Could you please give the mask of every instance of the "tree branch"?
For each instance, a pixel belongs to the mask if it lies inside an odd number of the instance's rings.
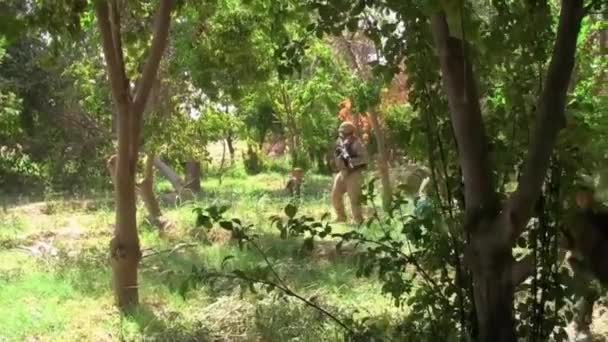
[[[520,235],[532,214],[535,203],[539,197],[559,131],[565,127],[565,112],[567,92],[575,60],[577,38],[580,31],[582,19],[584,15],[583,0],[562,0],[562,5],[557,35],[551,59],[542,91],[537,103],[536,121],[529,153],[516,191],[510,199],[509,210],[515,229],[513,230],[512,241]]]
[[[117,65],[120,69],[120,72],[123,77],[121,81],[123,82],[126,89],[129,89],[129,82],[128,78],[126,74],[124,58],[122,47],[121,28],[120,9],[118,5],[118,0],[112,0],[110,5],[109,14],[110,25],[115,59],[117,61]]]
[[[527,279],[534,272],[535,264],[533,255],[529,255],[514,263],[511,272],[511,280],[514,287],[515,287]]]
[[[153,39],[151,45],[150,52],[146,63],[143,68],[142,74],[140,78],[137,82],[137,87],[134,99],[134,111],[137,116],[141,116],[151,90],[164,51],[167,45],[170,25],[171,13],[174,6],[174,0],[161,0],[156,21]]]
[[[113,32],[107,0],[97,0],[95,4],[98,26],[101,34],[103,50],[108,71],[108,76],[110,80],[112,93],[118,107],[128,106],[128,102],[129,98],[128,93],[128,89],[125,82],[126,76],[124,73],[124,65],[123,61],[117,58],[116,47],[113,36]]]
[[[452,125],[457,142],[459,154],[459,161],[462,168],[465,187],[465,194],[467,218],[494,207],[496,203],[495,191],[493,187],[484,125],[481,114],[478,95],[471,64],[467,62],[464,41],[450,36],[449,29],[444,11],[432,16],[431,22],[433,35],[439,58],[443,79],[444,88],[447,94]]]

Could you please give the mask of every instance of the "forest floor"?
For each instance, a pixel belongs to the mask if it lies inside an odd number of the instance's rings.
[[[285,301],[275,296],[264,294],[241,293],[240,288],[226,281],[202,284],[182,298],[178,289],[194,266],[219,269],[227,255],[235,256],[229,262],[232,269],[250,270],[265,263],[263,257],[253,249],[240,249],[224,235],[201,237],[195,223],[193,208],[217,204],[228,204],[232,207],[225,214],[256,225],[256,232],[261,235],[260,243],[279,274],[294,291],[335,313],[349,317],[369,316],[387,324],[405,314],[406,308],[395,308],[391,299],[381,294],[379,281],[357,277],[353,253],[337,253],[333,243],[319,243],[311,255],[301,254],[302,238],[280,239],[276,228],[269,227],[270,215],[281,214],[290,197],[283,193],[284,175],[267,173],[249,177],[227,173],[220,186],[218,178],[203,180],[203,193],[200,200],[176,206],[163,208],[165,214],[175,225],[166,238],[160,238],[157,230],[145,222],[145,209],[140,205],[138,209],[141,242],[144,256],[140,271],[140,289],[141,309],[131,317],[121,318],[113,304],[110,268],[108,264],[108,245],[112,231],[114,216],[109,197],[97,201],[57,200],[9,206],[0,215],[0,335],[0,341],[139,341],[143,340],[176,341],[339,341],[342,331],[333,322],[296,300]],[[310,176],[304,191],[300,212],[319,217],[330,210],[328,196],[331,180],[328,176]],[[161,192],[168,190],[169,184],[161,183],[157,186]],[[183,247],[171,252],[172,247],[179,245]],[[333,227],[346,230],[354,227]]]
[[[320,241],[311,254],[302,254],[302,238],[279,239],[278,230],[270,226],[269,216],[281,215],[289,198],[283,191],[285,173],[266,173],[247,177],[239,167],[223,175],[221,183],[217,175],[207,174],[202,182],[203,193],[197,200],[163,208],[163,213],[175,225],[164,238],[159,237],[158,231],[146,222],[144,207],[139,203],[138,218],[143,256],[140,271],[140,310],[128,317],[120,316],[113,303],[110,268],[108,262],[108,245],[112,234],[114,215],[110,193],[95,199],[61,199],[32,202],[25,199],[9,205],[0,213],[0,341],[285,341],[341,341],[343,331],[334,322],[297,300],[286,300],[264,293],[243,293],[237,285],[227,281],[205,282],[182,297],[179,289],[194,267],[220,269],[227,256],[235,256],[227,262],[231,269],[251,270],[267,264],[262,255],[253,249],[241,249],[220,229],[204,235],[195,224],[194,208],[229,204],[227,215],[255,225],[261,246],[276,270],[292,290],[343,318],[369,317],[380,326],[391,326],[407,315],[407,307],[395,308],[392,298],[381,294],[381,283],[374,278],[357,278],[356,256],[352,251],[336,252],[334,242]],[[299,212],[319,218],[326,212],[331,212],[329,197],[331,178],[327,176],[308,175]],[[608,337],[608,319],[603,307],[596,309],[596,322],[592,330]],[[158,193],[169,192],[170,184],[161,181],[157,186]],[[356,228],[348,225],[333,225],[335,230],[344,231]]]

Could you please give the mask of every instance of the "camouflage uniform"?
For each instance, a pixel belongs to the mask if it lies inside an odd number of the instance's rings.
[[[358,223],[363,223],[363,218],[361,204],[361,200],[363,180],[363,171],[368,163],[367,156],[367,152],[360,139],[355,136],[355,126],[349,122],[344,122],[340,127],[340,137],[337,141],[336,146],[335,163],[338,169],[338,174],[335,176],[332,189],[332,203],[337,215],[337,221],[346,221],[346,216],[343,197],[346,192],[349,197],[354,220]],[[350,156],[350,163],[343,159],[341,155],[340,147],[344,147]]]

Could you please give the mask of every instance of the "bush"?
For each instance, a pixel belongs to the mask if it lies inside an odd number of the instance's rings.
[[[21,192],[25,187],[40,186],[42,183],[42,169],[39,164],[36,163],[30,159],[29,155],[23,153],[20,147],[14,148],[10,148],[6,146],[0,146],[0,188],[4,189],[7,192]]]
[[[247,152],[243,154],[243,163],[247,174],[252,175],[258,174],[264,171],[265,165],[264,167],[264,162],[261,156],[261,153],[257,147],[254,147],[250,144],[248,144]]]

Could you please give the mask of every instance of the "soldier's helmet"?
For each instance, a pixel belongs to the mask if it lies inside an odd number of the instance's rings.
[[[355,133],[356,128],[354,124],[353,123],[349,121],[344,121],[339,127],[339,133],[342,135],[350,135]]]

